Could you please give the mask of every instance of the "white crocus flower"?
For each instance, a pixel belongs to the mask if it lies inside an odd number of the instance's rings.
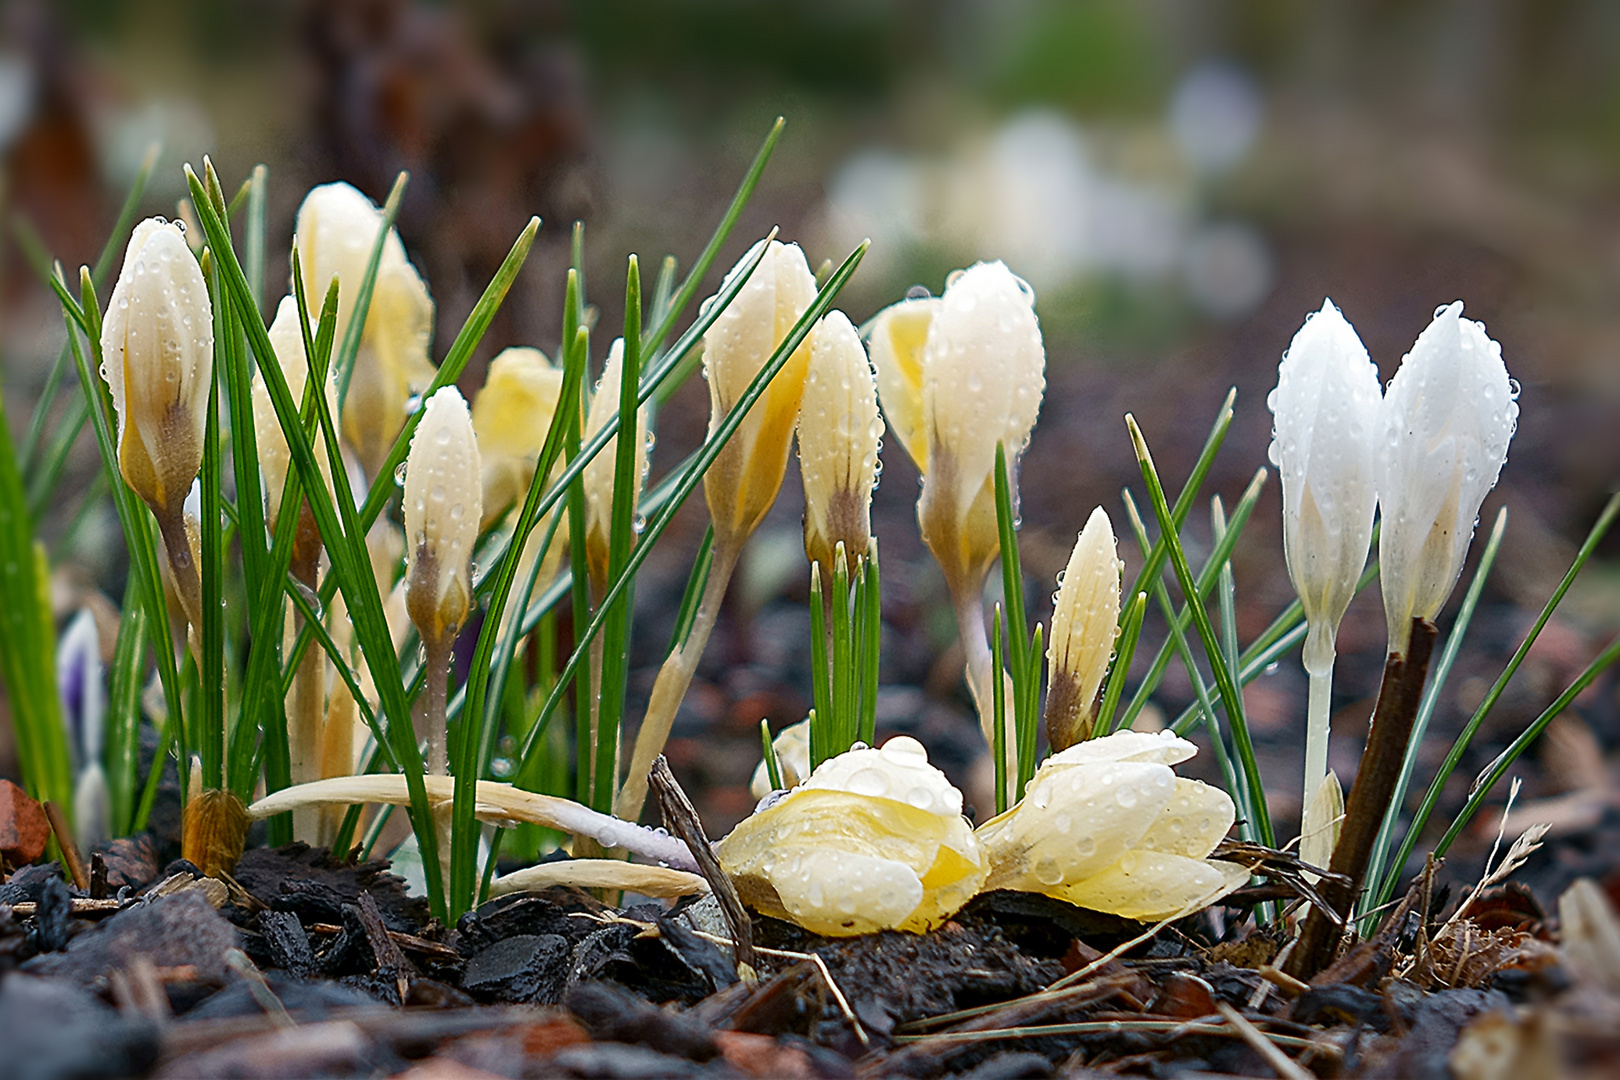
[[[1458,301],[1440,309],[1409,352],[1386,390],[1378,465],[1378,486],[1382,523],[1379,549],[1381,582],[1391,653],[1405,655],[1412,618],[1433,619],[1451,592],[1466,557],[1482,501],[1497,481],[1518,419],[1517,387],[1507,374],[1499,344],[1488,336],[1482,323],[1461,318],[1463,303]]]
[[[1049,742],[1055,753],[1090,738],[1095,717],[1098,694],[1112,657],[1120,611],[1122,569],[1110,520],[1103,508],[1095,508],[1078,538],[1063,574],[1054,602],[1048,658],[1048,694],[1043,714]]]
[[[1302,855],[1315,865],[1325,865],[1331,850],[1331,823],[1312,820],[1311,806],[1333,806],[1317,797],[1327,777],[1331,688],[1336,633],[1366,562],[1377,501],[1375,474],[1382,401],[1377,371],[1358,335],[1330,300],[1308,317],[1279,364],[1279,383],[1267,400],[1276,420],[1269,455],[1282,477],[1284,547],[1288,568],[1309,628],[1301,659],[1310,678],[1303,797]]]
[[[59,641],[57,651],[57,677],[64,718],[77,763],[73,801],[75,839],[85,852],[105,841],[110,833],[110,795],[102,761],[107,704],[104,666],[101,659],[100,638],[92,611],[83,607],[69,623]]]
[[[830,573],[838,544],[842,543],[850,567],[865,556],[871,535],[870,504],[878,473],[880,442],[885,428],[879,414],[872,368],[854,326],[842,312],[832,311],[819,322],[811,334],[812,350],[798,426],[798,448],[805,495],[804,537],[807,556]]]

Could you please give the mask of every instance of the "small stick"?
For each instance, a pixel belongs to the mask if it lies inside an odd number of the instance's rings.
[[[108,880],[106,864],[103,854],[99,851],[90,853],[90,886],[89,890],[91,899],[105,899],[108,891]]]
[[[62,853],[65,864],[76,888],[82,891],[88,892],[90,883],[83,860],[61,807],[54,800],[46,800],[43,806]]]
[[[647,780],[657,800],[667,828],[687,845],[697,862],[699,871],[708,882],[736,943],[734,955],[739,977],[745,982],[752,982],[757,970],[751,920],[729,876],[721,866],[706,836],[700,818],[673,775],[664,756],[660,754],[655,759]]]
[[[1227,1002],[1217,1001],[1217,1008],[1221,1014],[1245,1042],[1260,1055],[1265,1062],[1284,1080],[1314,1080],[1313,1074],[1304,1069],[1280,1050],[1270,1039]]]
[[[1360,891],[1381,823],[1394,792],[1421,699],[1437,628],[1427,620],[1414,618],[1406,655],[1392,653],[1388,658],[1365,749],[1347,803],[1340,838],[1330,861],[1330,872],[1349,879],[1322,878],[1319,889],[1328,906],[1312,906],[1284,971],[1296,978],[1307,981],[1331,961],[1341,933],[1336,911],[1348,919]]]

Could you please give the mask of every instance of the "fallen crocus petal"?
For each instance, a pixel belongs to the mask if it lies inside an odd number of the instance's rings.
[[[593,838],[605,849],[620,848],[679,870],[697,872],[697,863],[685,843],[677,838],[593,810],[571,800],[524,791],[509,784],[481,780],[476,783],[475,815],[482,821],[495,824],[530,823]],[[398,773],[333,778],[292,786],[266,796],[248,807],[249,818],[257,820],[311,805],[381,803],[409,806],[410,798],[404,777]],[[430,775],[423,778],[430,803],[448,803],[454,796],[454,778]]]
[[[917,741],[904,736],[892,739],[880,749],[858,748],[828,760],[797,788],[755,813],[716,846],[723,867],[733,878],[743,899],[756,909],[827,936],[849,936],[889,929],[923,932],[945,921],[977,892],[985,877],[985,861],[970,826],[961,815],[962,795],[927,759],[926,752]]]
[[[544,863],[514,871],[491,882],[489,892],[491,897],[519,892],[534,891],[556,886],[621,890],[657,899],[671,899],[710,892],[709,884],[700,875],[664,867],[648,866],[607,859],[570,859]]]
[[[1249,873],[1240,866],[1206,858],[1235,821],[1235,807],[1225,791],[1175,776],[1170,766],[1196,754],[1193,743],[1171,736],[1126,731],[1078,744],[1047,759],[1036,772],[1019,804],[981,826],[977,833],[990,866],[985,888],[1038,892],[1088,908],[1138,919],[1155,919],[1212,902],[1246,882]]]

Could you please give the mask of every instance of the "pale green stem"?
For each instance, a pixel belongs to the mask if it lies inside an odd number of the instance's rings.
[[[993,658],[984,612],[981,580],[978,587],[952,587],[953,600],[965,657],[967,682],[979,714],[981,731],[994,756]],[[1009,684],[1006,691],[1004,715],[1007,801],[1008,807],[1016,803],[1017,765],[1017,744],[1016,715],[1013,705],[1014,696]],[[1000,675],[1005,681],[1010,679],[1004,671]]]
[[[1302,810],[1302,817],[1327,775],[1330,731],[1330,713],[1332,678],[1331,662],[1325,670],[1309,673],[1307,723]]]

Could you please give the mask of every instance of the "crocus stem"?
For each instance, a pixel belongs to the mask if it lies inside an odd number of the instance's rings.
[[[289,693],[288,716],[289,770],[292,783],[303,783],[320,778],[320,750],[325,708],[325,655],[320,649],[311,648],[306,650],[297,670]],[[296,545],[290,570],[294,577],[311,590],[316,589],[320,547]],[[307,812],[294,815],[294,839],[309,842],[316,841],[317,815]]]
[[[1340,915],[1348,919],[1362,887],[1374,843],[1396,782],[1419,707],[1437,629],[1431,621],[1412,619],[1407,653],[1389,655],[1363,755],[1347,803],[1339,840],[1328,869],[1348,879],[1348,884],[1327,877],[1318,885],[1325,901]],[[1308,980],[1331,961],[1342,929],[1334,917],[1320,907],[1312,907],[1287,963],[1286,971],[1296,978]]]
[[[1302,816],[1327,775],[1330,728],[1330,707],[1332,680],[1332,665],[1325,670],[1309,673],[1307,725],[1303,780],[1304,794],[1302,805]]]
[[[177,507],[172,513],[155,513],[168,562],[182,608],[191,627],[201,633],[201,586],[200,573],[194,557],[182,510]]]
[[[448,775],[446,718],[448,671],[454,634],[447,634],[440,641],[424,642],[424,684],[419,701],[416,719],[416,734],[419,739],[425,739],[427,746],[427,774],[434,776]]]
[[[657,676],[643,721],[638,731],[628,772],[615,803],[615,815],[627,821],[634,821],[639,817],[648,789],[648,774],[667,741],[676,714],[693,677],[698,663],[716,622],[726,590],[739,558],[743,537],[723,537],[717,533],[707,582],[688,637],[666,659]]]
[[[981,730],[989,747],[995,746],[994,730],[993,677],[1007,678],[1005,673],[995,670],[984,614],[981,577],[976,587],[965,582],[953,584],[952,593],[960,635],[965,655],[967,680],[979,714]],[[1004,715],[1006,769],[1009,785],[1015,784],[1017,775],[1017,745],[1016,716],[1010,691],[1006,696]],[[1008,805],[1014,801],[1009,790]]]

